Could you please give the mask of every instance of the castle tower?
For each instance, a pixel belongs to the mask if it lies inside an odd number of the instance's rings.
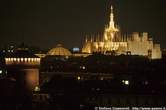
[[[39,86],[39,70],[40,62],[40,58],[29,52],[27,48],[18,48],[16,51],[5,56],[5,62],[7,67],[8,75],[9,76],[16,80],[16,82],[17,82],[32,91]]]

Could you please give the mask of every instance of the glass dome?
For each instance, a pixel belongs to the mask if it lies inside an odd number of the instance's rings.
[[[59,44],[54,48],[53,48],[49,51],[48,51],[47,55],[51,55],[60,56],[71,56],[72,54],[69,50],[65,48],[60,44]]]

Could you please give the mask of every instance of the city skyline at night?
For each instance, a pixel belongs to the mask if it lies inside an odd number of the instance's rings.
[[[165,21],[166,15],[164,12],[165,8],[163,0],[154,0],[150,1],[138,0],[133,1],[129,0],[123,1],[117,0],[111,1],[107,0],[99,1],[101,0],[81,1],[72,0],[68,1],[61,0],[37,1],[38,0],[32,1],[20,1],[11,1],[7,2],[3,1],[3,6],[1,6],[2,16],[0,21],[1,25],[1,46],[8,44],[11,42],[18,43],[24,42],[27,44],[29,44],[43,48],[49,48],[53,47],[59,43],[65,44],[65,47],[71,48],[77,46],[82,49],[82,44],[84,39],[86,35],[97,34],[103,34],[105,24],[107,24],[109,20],[109,8],[111,4],[115,7],[115,19],[119,26],[121,27],[122,33],[126,34],[130,34],[133,32],[148,32],[155,40],[161,44],[161,49],[166,47],[165,43],[166,39],[164,36],[166,35],[164,28],[166,23]]]
[[[114,110],[166,110],[166,80],[165,76],[166,70],[166,33],[165,29],[166,23],[166,8],[164,0],[7,0],[2,0],[0,6],[0,83],[0,110],[103,110],[107,109]]]

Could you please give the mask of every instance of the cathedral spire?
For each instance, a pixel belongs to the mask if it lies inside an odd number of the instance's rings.
[[[113,6],[111,4],[111,9],[110,18],[109,27],[114,28],[115,28],[114,25],[114,17],[113,10]]]

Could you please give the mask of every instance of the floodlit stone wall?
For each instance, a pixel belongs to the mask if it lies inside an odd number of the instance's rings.
[[[146,33],[141,34],[144,36],[139,36],[139,34],[134,33],[132,36],[132,40],[127,41],[128,43],[128,51],[132,52],[131,53],[131,55],[138,55],[147,56],[151,58],[154,59],[160,59],[161,57],[161,53],[160,44],[155,44],[153,43],[153,39],[149,38],[148,40],[148,34]],[[151,51],[151,55],[149,56],[149,51]]]

